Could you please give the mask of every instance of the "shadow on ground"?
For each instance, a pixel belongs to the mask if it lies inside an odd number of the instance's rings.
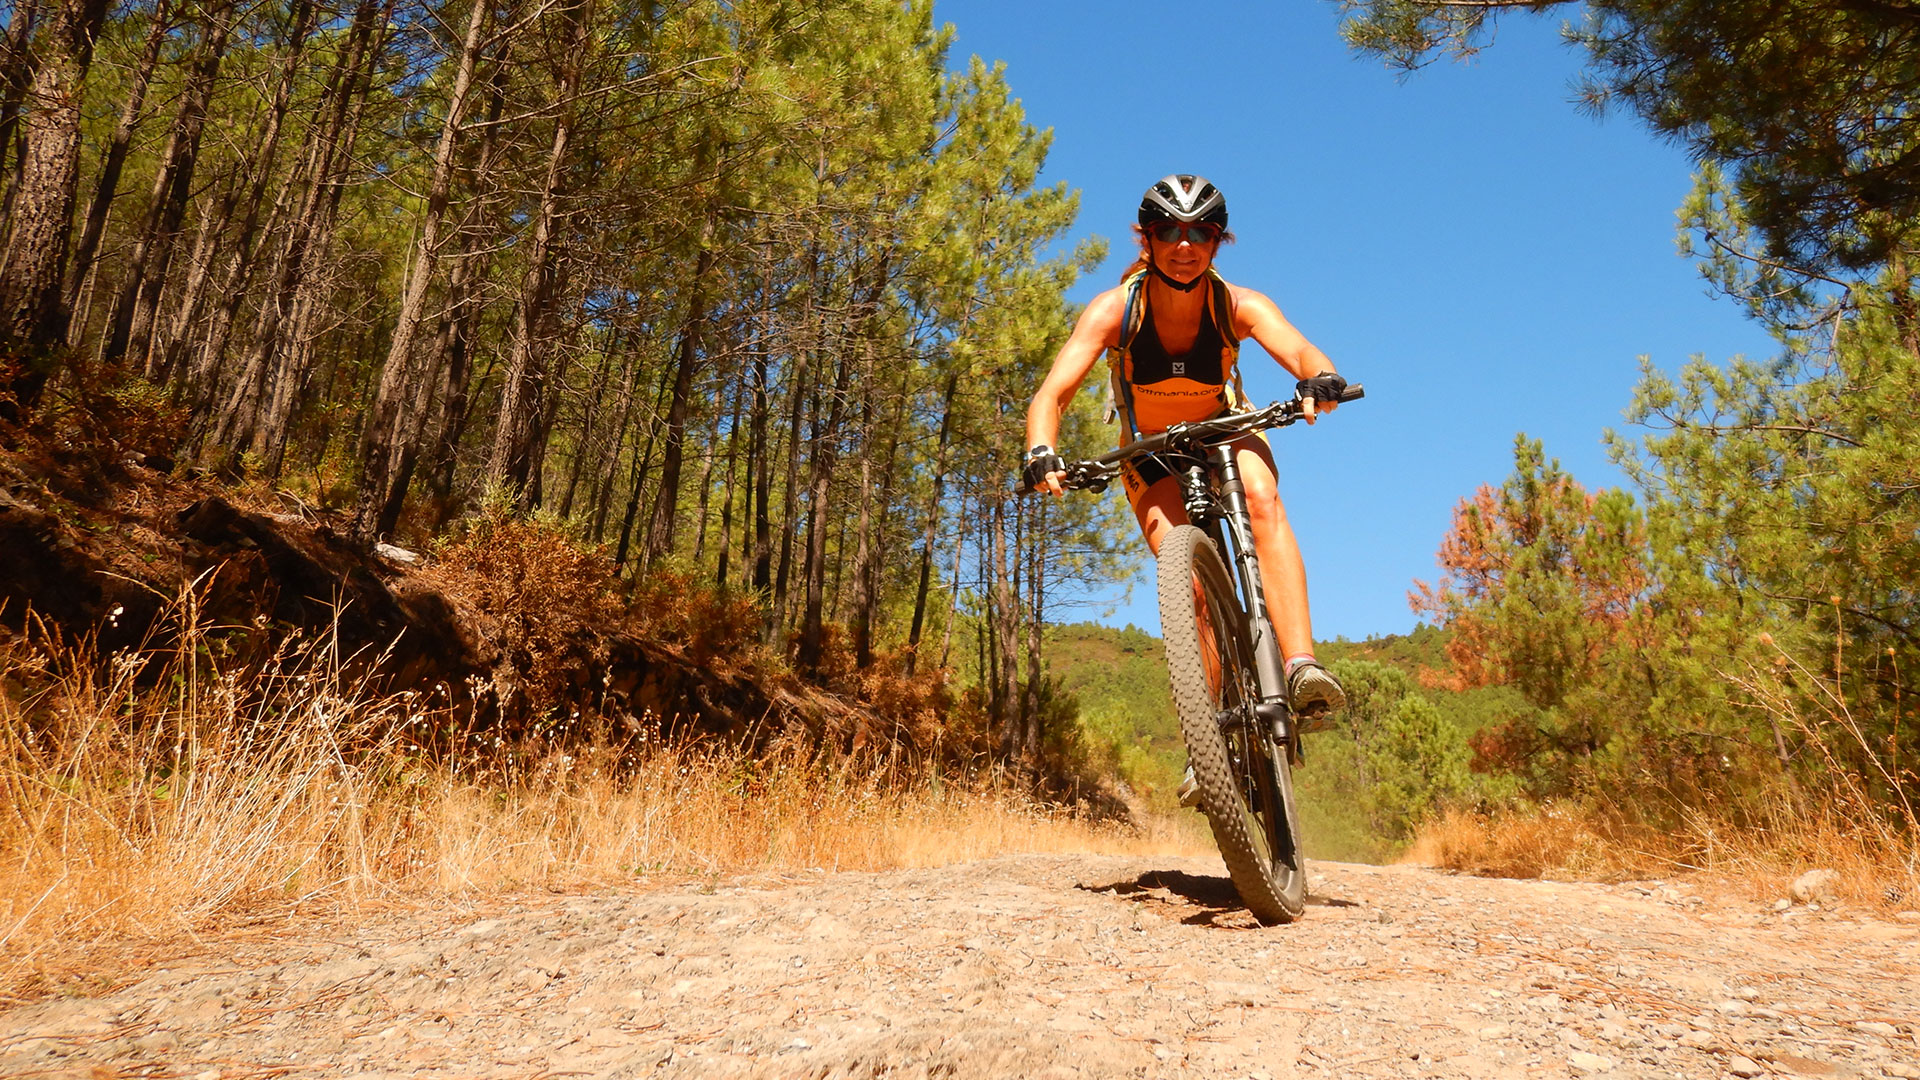
[[[1262,927],[1246,909],[1230,879],[1226,876],[1198,875],[1170,869],[1147,871],[1134,877],[1104,884],[1080,883],[1075,888],[1089,892],[1109,894],[1159,909],[1163,913],[1189,925],[1211,926],[1223,929],[1258,929]],[[1353,901],[1331,896],[1309,894],[1308,906],[1341,908],[1359,906]]]
[[[1212,926],[1224,929],[1255,929],[1260,925],[1246,910],[1230,880],[1224,876],[1197,875],[1175,870],[1151,870],[1131,878],[1104,884],[1081,883],[1075,887],[1085,891],[1110,894],[1156,908],[1186,924]]]

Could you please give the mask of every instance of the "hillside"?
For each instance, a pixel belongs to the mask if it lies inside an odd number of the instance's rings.
[[[1508,688],[1453,689],[1446,676],[1445,631],[1423,625],[1406,635],[1383,635],[1356,642],[1339,639],[1321,644],[1318,654],[1353,686],[1357,701],[1343,727],[1307,741],[1304,767],[1297,772],[1306,849],[1314,857],[1369,862],[1389,861],[1406,842],[1405,822],[1383,828],[1377,780],[1380,731],[1403,695],[1412,694],[1432,706],[1440,739],[1463,755],[1467,738],[1525,708],[1518,695]],[[1079,622],[1049,627],[1045,638],[1049,673],[1078,702],[1080,719],[1088,741],[1137,794],[1157,811],[1179,813],[1173,794],[1185,765],[1185,751],[1173,712],[1161,641],[1131,625],[1122,629]],[[1399,676],[1388,690],[1370,695],[1367,688],[1377,682],[1367,665],[1378,665]]]

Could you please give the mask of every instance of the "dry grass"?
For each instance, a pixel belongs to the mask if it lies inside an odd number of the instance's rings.
[[[1729,822],[1700,811],[1690,812],[1681,828],[1664,830],[1623,820],[1618,814],[1592,804],[1563,803],[1485,813],[1450,810],[1423,826],[1400,861],[1491,876],[1588,880],[1666,879],[1684,875],[1704,877],[1757,900],[1784,897],[1793,878],[1820,867],[1839,874],[1832,893],[1843,901],[1884,911],[1920,908],[1920,852],[1911,841],[1890,845],[1878,828],[1831,806],[1809,813],[1779,799],[1761,822]]]
[[[961,781],[890,760],[828,756],[795,744],[753,757],[733,747],[645,742],[568,752],[425,754],[411,737],[446,721],[418,709],[414,697],[377,695],[324,640],[290,648],[254,671],[221,672],[208,636],[191,632],[168,655],[121,655],[99,663],[85,647],[50,650],[0,638],[0,993],[27,983],[87,943],[168,938],[206,928],[242,912],[299,905],[341,907],[415,899],[786,868],[876,869],[941,864],[1015,851],[1136,853],[1191,849],[1172,832],[1123,830],[1032,802],[984,777]]]
[[[1832,892],[1843,901],[1885,911],[1920,908],[1920,818],[1912,798],[1916,776],[1898,767],[1891,747],[1869,737],[1848,703],[1825,681],[1781,651],[1772,670],[1755,668],[1731,680],[1779,733],[1791,733],[1808,766],[1802,775],[1782,772],[1769,790],[1736,803],[1694,803],[1679,810],[1679,827],[1655,827],[1627,815],[1618,805],[1594,801],[1512,809],[1492,814],[1450,810],[1421,829],[1402,861],[1498,876],[1621,879],[1700,873],[1756,898],[1781,898],[1794,878],[1812,869],[1829,869],[1839,875]]]

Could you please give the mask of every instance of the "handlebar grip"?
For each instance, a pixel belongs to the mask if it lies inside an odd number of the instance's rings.
[[[1344,403],[1365,397],[1364,387],[1360,384],[1351,384],[1338,396],[1338,402]]]

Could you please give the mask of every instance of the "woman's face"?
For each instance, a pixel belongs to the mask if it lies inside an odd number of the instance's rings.
[[[1162,222],[1146,230],[1152,261],[1167,276],[1184,283],[1196,279],[1208,269],[1219,243],[1219,231],[1212,226],[1203,224],[1183,226]]]

